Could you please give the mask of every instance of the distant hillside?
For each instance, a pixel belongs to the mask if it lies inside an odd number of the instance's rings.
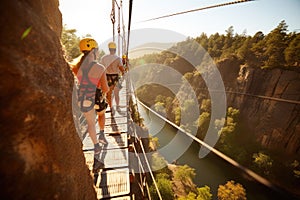
[[[138,46],[133,49],[129,51],[129,58],[132,59],[138,58],[148,54],[159,53],[170,48],[176,44],[174,43],[148,43],[146,44],[145,44]]]

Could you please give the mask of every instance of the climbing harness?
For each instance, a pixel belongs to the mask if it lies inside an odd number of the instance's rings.
[[[88,74],[91,68],[97,62],[93,61],[86,67],[82,67],[82,78],[79,85],[78,92],[78,103],[79,107],[82,112],[87,112],[95,108],[96,111],[99,112],[103,110],[107,107],[107,104],[104,97],[103,98],[102,90],[97,88],[96,85],[91,82],[88,76]]]

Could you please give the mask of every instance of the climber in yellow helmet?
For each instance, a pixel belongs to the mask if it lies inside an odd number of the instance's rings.
[[[123,53],[122,57],[122,61],[125,71],[128,71],[129,60],[128,59],[125,53],[124,55]]]
[[[110,89],[108,93],[107,94],[107,100],[113,115],[114,111],[112,104],[112,94],[114,91],[114,95],[116,104],[116,108],[118,112],[120,111],[119,104],[119,89],[115,87],[119,80],[120,76],[121,75],[119,74],[124,75],[125,71],[122,61],[120,57],[116,55],[116,45],[114,42],[110,42],[108,45],[109,50],[110,54],[105,55],[101,58],[100,63],[104,65],[106,69],[106,75],[108,83]]]
[[[99,155],[101,148],[99,142],[103,144],[107,143],[103,138],[104,134],[105,112],[107,105],[105,98],[106,94],[109,90],[109,89],[105,73],[105,69],[104,66],[96,62],[98,54],[98,45],[96,41],[92,38],[83,38],[79,44],[80,50],[83,54],[80,60],[75,67],[77,70],[74,71],[78,79],[78,104],[86,119],[88,127],[88,132],[94,144],[94,151],[95,155]],[[100,129],[100,135],[98,140],[97,137],[95,125],[95,111],[97,111]]]

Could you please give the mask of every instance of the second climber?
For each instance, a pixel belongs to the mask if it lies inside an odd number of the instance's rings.
[[[120,57],[116,55],[116,45],[114,42],[110,42],[108,45],[109,50],[110,54],[105,55],[101,58],[100,63],[104,65],[106,69],[106,75],[109,88],[109,92],[107,94],[107,100],[111,110],[112,114],[114,113],[114,109],[112,105],[113,97],[114,96],[115,98],[117,112],[118,111],[120,110],[119,105],[120,98],[119,97],[119,91],[116,87],[116,90],[115,87],[118,82],[120,77],[120,72],[122,76],[123,74],[124,76],[125,70],[122,61]]]

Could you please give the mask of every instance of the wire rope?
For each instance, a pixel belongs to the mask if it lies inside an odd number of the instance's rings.
[[[209,9],[219,7],[231,5],[235,4],[248,2],[252,1],[256,1],[254,0],[239,0],[237,1],[236,1],[225,3],[215,5],[193,9],[185,11],[175,13],[171,14],[164,15],[162,16],[149,19],[142,21],[140,22],[146,22],[160,19],[174,16],[179,15],[180,15],[193,12]]]

